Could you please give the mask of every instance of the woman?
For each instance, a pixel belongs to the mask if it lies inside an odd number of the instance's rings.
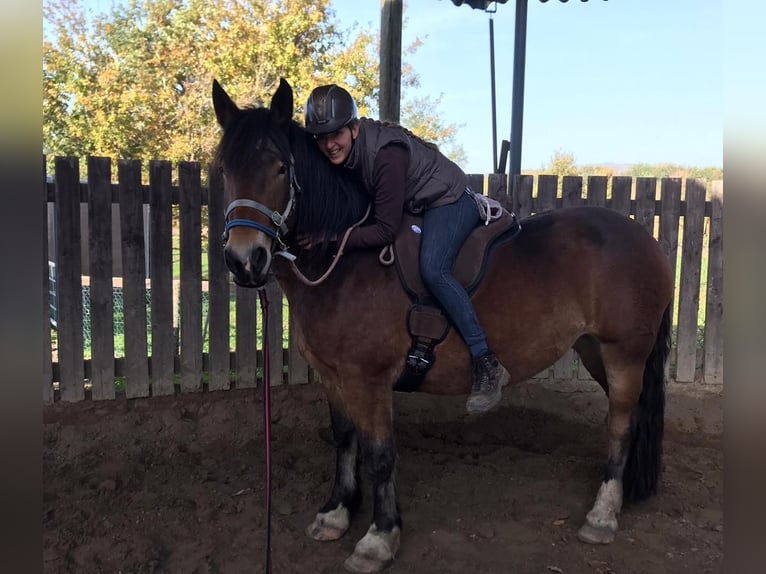
[[[480,221],[479,210],[465,174],[456,164],[440,153],[436,146],[424,141],[400,126],[359,117],[355,101],[345,89],[334,84],[317,87],[309,96],[305,111],[306,130],[314,135],[320,150],[333,164],[355,171],[361,178],[374,203],[374,224],[354,229],[348,239],[345,250],[381,247],[392,243],[399,229],[404,209],[414,213],[424,213],[420,255],[420,268],[423,282],[440,304],[469,348],[472,359],[473,386],[466,405],[469,413],[487,412],[500,401],[502,385],[508,381],[508,373],[488,347],[486,337],[467,293],[452,274],[452,267],[465,240]],[[312,239],[303,239],[303,247],[312,247]]]

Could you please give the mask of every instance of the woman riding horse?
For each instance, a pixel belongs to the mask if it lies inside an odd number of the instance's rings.
[[[420,269],[423,282],[442,306],[468,347],[471,356],[473,385],[466,404],[467,411],[472,414],[486,412],[498,404],[501,398],[502,386],[508,382],[508,372],[489,348],[486,337],[468,294],[452,272],[458,254],[468,236],[482,220],[466,175],[457,165],[442,154],[435,145],[424,141],[402,127],[365,118],[359,119],[356,102],[344,87],[333,84],[314,88],[307,101],[305,111],[306,130],[314,136],[320,150],[332,164],[351,170],[358,175],[374,204],[374,223],[354,229],[349,236],[345,250],[382,247],[393,243],[401,224],[403,210],[423,214],[420,254]],[[308,237],[303,246],[311,247],[315,241]]]
[[[344,565],[353,572],[377,572],[391,563],[400,545],[402,526],[397,493],[397,457],[393,432],[392,389],[403,371],[410,340],[405,324],[410,301],[393,267],[382,266],[373,250],[357,250],[342,256],[328,279],[315,287],[304,284],[293,271],[293,263],[305,271],[318,271],[334,261],[329,253],[299,248],[297,237],[340,234],[363,216],[368,197],[348,171],[336,168],[320,153],[312,136],[293,120],[293,93],[288,83],[282,79],[269,107],[239,109],[216,81],[212,89],[216,116],[223,130],[216,160],[222,171],[227,201],[225,259],[237,285],[261,288],[273,274],[284,291],[301,353],[319,374],[327,396],[336,448],[336,474],[330,496],[306,531],[315,540],[338,540],[347,530],[360,498],[360,466],[368,472],[374,497],[372,523]],[[655,493],[660,476],[664,417],[664,369],[670,346],[670,305],[673,289],[671,266],[659,243],[637,222],[606,208],[576,207],[540,213],[522,221],[523,229],[514,240],[496,248],[471,302],[500,363],[511,365],[510,384],[530,378],[552,364],[571,347],[608,396],[608,453],[601,487],[577,537],[589,543],[609,543],[615,538],[623,499],[643,499]],[[469,354],[463,339],[453,331],[435,349],[436,361],[425,377],[421,391],[436,394],[466,395],[472,388]]]

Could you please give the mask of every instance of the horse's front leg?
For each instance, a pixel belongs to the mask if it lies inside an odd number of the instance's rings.
[[[360,573],[379,572],[392,562],[399,547],[402,524],[397,500],[396,468],[397,456],[389,417],[388,432],[372,435],[363,431],[359,432],[360,447],[363,459],[363,464],[371,480],[374,497],[373,520],[365,536],[357,542],[353,553],[343,564],[348,571]]]
[[[337,540],[344,535],[349,526],[351,514],[357,508],[361,498],[358,476],[358,444],[357,433],[351,420],[335,397],[330,397],[329,404],[332,430],[336,451],[336,469],[335,480],[330,498],[320,509],[312,523],[307,527],[306,532],[309,537],[321,541]]]

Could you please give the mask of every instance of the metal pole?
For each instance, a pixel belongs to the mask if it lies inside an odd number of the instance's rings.
[[[492,14],[490,12],[489,23],[490,55],[491,81],[491,103],[492,125],[492,138],[493,160],[493,171],[498,174],[497,139],[496,101],[495,68],[494,37],[494,24]]]
[[[381,0],[381,22],[379,78],[380,82],[379,103],[379,120],[399,123],[400,119],[401,73],[401,54],[402,18],[403,4],[402,0]]]
[[[528,0],[516,0],[515,32],[513,74],[511,131],[510,142],[510,159],[509,188],[513,193],[514,177],[520,174],[522,143],[523,109],[524,95],[525,61],[527,17]]]

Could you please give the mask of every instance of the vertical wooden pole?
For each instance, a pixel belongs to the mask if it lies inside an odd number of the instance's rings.
[[[707,294],[706,303],[705,324],[704,383],[723,384],[723,181],[714,181],[712,189],[708,257]]]
[[[90,260],[90,295],[91,347],[92,351],[91,372],[92,395],[95,400],[115,398],[114,377],[114,299],[112,257],[112,216],[111,159],[107,157],[88,157],[88,199],[89,233],[88,237]]]
[[[123,271],[123,299],[125,355],[125,390],[127,398],[144,397],[149,396],[147,337],[146,287],[145,278],[146,271],[143,220],[143,196],[141,174],[141,163],[137,160],[120,160],[118,164],[119,194]]]
[[[180,206],[181,290],[181,313],[180,322],[181,344],[181,391],[202,391],[202,306],[201,283],[201,202],[202,198],[200,164],[196,162],[180,162],[179,167]]]
[[[56,239],[56,276],[58,319],[58,352],[60,372],[60,391],[62,401],[79,401],[84,399],[83,322],[81,271],[80,202],[79,175],[79,162],[77,158],[69,157],[57,157],[55,161]]]
[[[382,0],[381,7],[380,56],[379,74],[380,78],[379,114],[380,120],[399,123],[400,119],[401,73],[401,52],[402,18],[403,4],[402,0]]]
[[[174,359],[176,350],[173,319],[174,313],[173,295],[172,226],[172,167],[170,161],[152,160],[150,164],[150,223],[151,227],[150,240],[151,314],[151,376],[153,396],[174,394]]]

